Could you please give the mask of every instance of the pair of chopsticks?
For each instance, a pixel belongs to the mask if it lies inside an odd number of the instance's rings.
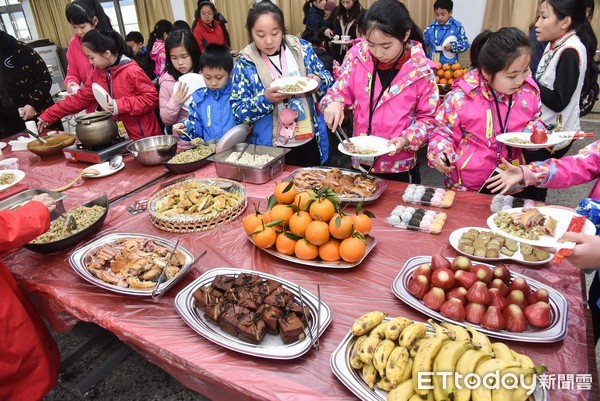
[[[562,245],[556,250],[552,263],[558,264],[562,261],[564,257],[571,255],[576,244],[577,243],[570,241],[565,242],[560,244]],[[573,216],[567,228],[566,232],[574,232],[578,233],[582,231],[584,225],[587,218],[586,216]]]
[[[569,135],[565,135],[559,134],[561,138],[565,139],[576,140],[588,138],[591,138],[595,136],[595,133],[592,132],[576,131],[574,135],[573,136]]]
[[[320,285],[317,283],[317,302],[318,304],[316,322],[316,332],[314,336],[313,335],[309,320],[305,309],[302,292],[302,288],[298,285],[298,291],[300,300],[300,304],[308,329],[309,336],[312,344],[318,352],[319,351],[320,323],[321,301],[320,289]]]

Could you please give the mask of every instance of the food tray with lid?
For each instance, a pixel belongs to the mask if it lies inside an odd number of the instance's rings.
[[[568,303],[561,293],[554,289],[524,275],[511,270],[511,279],[521,277],[526,279],[531,289],[545,288],[549,293],[549,301],[552,311],[552,321],[549,327],[542,329],[537,329],[530,325],[526,331],[520,333],[503,330],[497,331],[489,330],[479,325],[469,323],[465,321],[461,322],[445,317],[440,313],[428,307],[420,300],[416,298],[408,292],[407,287],[408,283],[412,277],[413,272],[420,264],[431,263],[431,256],[417,256],[407,260],[392,283],[392,291],[399,299],[420,312],[430,317],[440,320],[446,320],[462,326],[470,325],[491,337],[507,340],[537,343],[551,343],[559,341],[565,337],[567,333]],[[493,269],[493,265],[482,263],[484,265]],[[452,261],[453,258],[446,258]]]
[[[372,175],[367,175],[365,178],[375,184],[375,190],[369,195],[361,196],[357,193],[343,194],[338,192],[338,197],[342,202],[357,203],[361,201],[364,203],[372,202],[380,197],[387,187],[387,183],[382,179]],[[323,176],[332,171],[339,170],[343,176],[362,177],[361,173],[348,169],[329,167],[307,167],[296,169],[285,178],[284,181],[289,181],[306,173],[313,173],[317,176]],[[298,192],[306,188],[297,184],[295,186]],[[324,181],[315,176],[315,183],[321,183]],[[317,189],[325,185],[317,185],[313,188]],[[331,189],[335,192],[334,188]]]
[[[243,273],[248,274],[256,274],[265,279],[269,279],[281,283],[285,289],[292,293],[296,300],[300,301],[300,287],[296,284],[273,275],[256,271],[224,267],[217,267],[206,272],[177,294],[174,304],[175,308],[183,320],[196,332],[210,341],[231,350],[253,356],[271,359],[287,360],[297,358],[310,350],[317,335],[321,336],[332,320],[331,310],[321,299],[319,308],[319,298],[306,289],[302,288],[302,299],[304,306],[310,309],[309,326],[312,336],[307,334],[303,339],[285,345],[279,336],[266,334],[260,344],[253,344],[246,342],[223,331],[218,326],[211,323],[204,317],[204,312],[195,306],[193,292],[203,286],[209,285],[217,275],[237,276]]]
[[[256,166],[227,161],[225,160],[233,153],[239,153],[243,151],[247,144],[245,143],[239,143],[223,151],[210,156],[209,160],[214,161],[217,173],[219,177],[232,179],[238,181],[246,182],[256,184],[262,184],[281,174],[285,168],[285,154],[291,150],[289,148],[273,147],[258,145],[256,147],[256,155],[266,155],[274,158],[264,165]],[[246,149],[244,153],[252,155],[254,151],[254,145],[250,144]]]
[[[121,294],[139,296],[152,296],[152,292],[156,289],[154,287],[141,289],[133,288],[126,288],[111,284],[100,279],[93,275],[85,266],[85,259],[87,254],[92,250],[98,247],[109,244],[118,240],[129,239],[138,239],[142,240],[149,239],[171,251],[175,245],[175,241],[165,239],[161,237],[151,235],[135,233],[111,233],[91,241],[71,253],[69,257],[69,262],[74,271],[85,280],[92,284],[104,289]],[[193,264],[195,257],[187,250],[183,246],[179,245],[176,251],[181,252],[185,255],[185,263],[178,273],[169,280],[162,281],[157,290],[161,293],[165,292],[187,273]]]

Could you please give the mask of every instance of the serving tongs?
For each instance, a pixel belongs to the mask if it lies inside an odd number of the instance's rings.
[[[154,301],[158,301],[162,296],[166,289],[159,289],[160,277],[159,280],[154,290],[153,289],[152,297]],[[191,262],[186,268],[186,272],[189,272],[193,267],[207,252],[206,248],[202,253]],[[181,272],[176,276],[168,283],[168,287],[173,285],[183,276]],[[168,265],[163,269],[163,273],[168,266]],[[173,252],[171,256],[175,253]],[[170,257],[169,260],[170,263]],[[162,276],[162,271],[161,274]]]
[[[352,143],[347,135],[341,126],[338,126],[335,131],[334,131],[340,142],[344,148],[345,149],[350,152],[353,152],[354,148],[353,144]]]
[[[315,318],[316,332],[314,336],[313,336],[311,327],[305,307],[302,292],[302,288],[298,285],[298,292],[300,300],[300,304],[305,321],[308,329],[308,333],[311,341],[312,346],[315,347],[316,351],[319,351],[319,339],[320,333],[319,335],[320,319],[320,309],[321,304],[320,297],[320,287],[321,286],[317,285],[318,306],[316,320]]]
[[[173,256],[174,256],[179,245],[179,240],[178,238],[173,249],[170,254],[166,264],[164,268],[162,270],[157,280],[156,286],[152,292],[152,298],[155,300],[159,300],[162,295],[163,291],[159,291],[159,287],[165,275],[166,270],[170,267],[172,260]]]
[[[247,150],[252,141],[253,144],[253,159],[255,162],[256,158],[256,140],[255,138],[253,142],[252,139],[252,137],[244,146],[242,150],[235,160],[235,164],[236,163],[240,160],[243,155]]]

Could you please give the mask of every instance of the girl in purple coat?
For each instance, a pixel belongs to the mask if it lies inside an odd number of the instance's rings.
[[[526,35],[517,28],[502,28],[496,32],[485,31],[476,37],[471,46],[471,59],[474,68],[453,84],[452,89],[447,95],[437,114],[437,127],[429,137],[428,158],[430,166],[445,174],[445,186],[461,190],[480,191],[485,181],[497,167],[501,166],[503,157],[516,165],[523,163],[521,149],[510,147],[496,140],[497,135],[508,132],[521,132],[537,128],[545,129],[541,116],[541,105],[539,89],[530,76],[529,62],[531,57],[530,42]]]
[[[433,62],[427,59],[421,45],[422,35],[403,4],[394,0],[380,0],[372,5],[366,13],[364,26],[365,41],[358,43],[347,53],[338,79],[321,102],[327,125],[333,130],[340,126],[344,118],[344,108],[351,108],[354,113],[353,136],[372,135],[385,138],[396,147],[394,152],[378,157],[374,162],[361,159],[353,160],[353,165],[373,163],[373,172],[388,179],[419,183],[420,179],[416,155],[416,151],[427,142],[427,132],[433,129],[439,95],[432,68]]]

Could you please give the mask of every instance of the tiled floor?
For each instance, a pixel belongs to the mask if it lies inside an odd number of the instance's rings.
[[[206,400],[205,398],[186,388],[160,369],[134,353],[116,368],[102,381],[96,386],[97,394],[94,400],[101,401],[126,400],[130,401],[165,400]],[[80,399],[75,393],[73,386],[87,374],[94,365],[102,361],[116,347],[113,341],[105,345],[96,347],[71,369],[71,374],[62,381],[45,397],[45,401],[68,401]],[[548,202],[572,207],[578,203],[580,199],[586,196],[592,184],[587,184],[564,190],[549,190]],[[64,334],[54,334],[62,354],[67,352],[90,333],[92,326],[88,323],[80,323],[71,332]],[[427,167],[424,160],[421,165],[423,183],[427,185],[442,186],[442,178],[440,174]],[[587,131],[599,132],[600,128],[600,114],[593,113],[585,117],[581,127]],[[575,152],[592,140],[576,142],[570,152]],[[600,348],[596,348],[596,356],[598,361]]]

